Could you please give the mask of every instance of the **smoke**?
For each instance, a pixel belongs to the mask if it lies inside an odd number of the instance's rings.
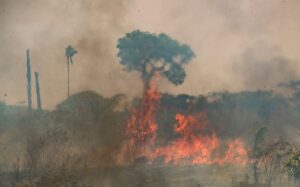
[[[56,104],[65,99],[67,94],[66,83],[66,68],[65,47],[70,44],[80,52],[74,56],[74,64],[71,68],[71,93],[73,94],[86,90],[93,90],[105,96],[109,96],[123,92],[130,96],[138,95],[142,88],[138,74],[124,72],[118,61],[116,45],[118,39],[126,33],[136,29],[158,33],[164,32],[180,42],[190,45],[197,57],[186,68],[187,77],[183,85],[176,87],[164,80],[159,81],[161,92],[186,93],[195,95],[223,90],[236,91],[274,88],[278,83],[300,78],[298,64],[299,58],[299,5],[298,0],[273,0],[272,3],[264,0],[192,0],[188,1],[172,0],[140,0],[136,1],[122,0],[50,0],[46,1],[32,0],[0,0],[0,85],[0,99],[10,104],[26,104],[26,49],[31,48],[31,58],[32,70],[40,73],[41,92],[43,104],[46,108],[53,108]],[[70,113],[61,112],[59,107],[44,120],[46,124],[24,120],[22,112],[12,112],[9,117],[2,118],[9,130],[1,133],[1,140],[9,145],[7,152],[3,157],[14,163],[17,161],[16,152],[24,152],[26,137],[41,133],[32,129],[44,129],[54,124],[63,126],[71,132],[77,130],[72,140],[79,153],[85,152],[82,145],[86,145],[86,154],[91,156],[91,162],[96,161],[107,163],[111,162],[111,156],[118,147],[118,141],[122,142],[121,126],[127,113],[99,110],[105,107],[92,100],[70,108]],[[220,100],[219,103],[208,103],[213,122],[224,126],[228,130],[220,133],[224,138],[238,136],[250,139],[261,126],[268,126],[281,135],[299,145],[297,130],[299,118],[299,102],[287,106],[288,98],[275,97],[271,93],[241,92]],[[162,182],[162,186],[173,186],[179,181],[167,181],[168,179],[177,178],[178,174],[170,172],[171,168],[165,168],[153,173],[134,167],[129,171],[103,171],[102,184],[108,186],[121,186],[122,181],[131,182],[135,180],[136,186],[141,186],[151,179]],[[209,170],[188,170],[187,174],[195,173],[195,179]],[[81,128],[76,127],[68,129],[68,124],[77,125]],[[171,110],[166,110],[172,118]],[[1,158],[2,164],[7,161]],[[120,180],[116,179],[119,172]],[[168,120],[165,124],[172,124]],[[204,108],[201,104],[200,111]],[[86,107],[92,107],[89,111]]]
[[[237,75],[241,77],[240,80],[243,84],[246,89],[274,89],[279,83],[297,78],[299,74],[298,75],[297,68],[297,64],[293,61],[289,59],[284,56],[281,56],[281,52],[275,47],[266,46],[263,44],[257,45],[251,48],[247,49],[241,56],[239,60],[233,65],[233,70]]]
[[[253,71],[260,71],[260,66],[265,66],[264,63],[270,64],[273,58],[279,57],[295,63],[299,61],[299,56],[297,50],[297,43],[299,43],[299,38],[297,32],[300,26],[297,21],[299,14],[296,10],[299,6],[299,2],[292,0],[276,0],[271,2],[259,0],[248,0],[238,1],[230,0],[226,1],[216,0],[199,0],[184,1],[176,0],[171,2],[155,0],[151,1],[140,0],[136,6],[137,11],[131,12],[133,18],[139,16],[135,21],[135,25],[142,30],[149,30],[157,32],[164,32],[168,34],[179,41],[189,44],[195,52],[197,57],[186,68],[187,75],[185,83],[179,87],[175,87],[164,81],[161,86],[163,91],[179,94],[180,93],[186,93],[195,95],[210,92],[226,90],[231,91],[237,91],[261,88],[264,84],[249,85],[244,79],[240,69],[235,67],[237,62],[245,64],[249,62],[242,58],[249,49],[254,48],[252,54],[259,62]],[[272,55],[262,58],[259,49],[266,47]],[[295,67],[290,78],[293,78],[299,71],[297,66],[291,66]],[[265,69],[274,64],[270,65],[266,65]]]
[[[103,95],[108,96],[121,92],[134,96],[140,94],[142,87],[137,74],[124,72],[116,57],[117,51],[116,47],[117,39],[121,37],[127,32],[137,29],[158,33],[163,32],[182,43],[189,44],[197,56],[186,68],[187,77],[183,85],[176,87],[163,80],[160,85],[162,92],[178,93],[186,93],[195,95],[223,90],[236,91],[261,88],[265,86],[270,87],[277,81],[286,82],[282,79],[298,79],[299,69],[296,64],[299,60],[298,45],[299,41],[298,32],[300,26],[298,22],[299,12],[297,11],[300,5],[297,0],[275,0],[271,3],[263,0],[226,1],[216,0],[166,1],[154,0],[150,1],[144,0],[136,1],[80,0],[75,2],[68,0],[41,1],[33,0],[15,1],[1,0],[0,27],[0,39],[1,43],[0,54],[0,80],[2,87],[0,93],[0,98],[10,104],[24,103],[26,99],[25,64],[25,52],[26,48],[31,48],[32,70],[40,72],[42,101],[45,108],[52,108],[66,97],[66,60],[64,54],[64,48],[70,44],[80,52],[74,56],[74,64],[71,68],[71,93],[76,93],[88,89],[96,91]],[[274,80],[260,80],[265,78],[262,68],[266,71],[269,78]],[[284,75],[279,75],[278,70],[288,64],[284,69]],[[268,51],[269,55],[264,55],[261,50]],[[256,80],[252,78],[259,74]],[[251,72],[246,71],[250,67]]]
[[[122,72],[122,68],[118,63],[116,56],[116,41],[124,32],[124,19],[132,2],[128,1],[111,1],[101,0],[95,1],[91,0],[85,1],[81,0],[76,2],[67,0],[41,1],[34,0],[16,1],[1,0],[0,24],[2,25],[0,31],[0,39],[2,46],[0,50],[1,62],[1,70],[0,81],[2,86],[0,95],[0,99],[5,101],[10,104],[23,103],[26,101],[26,83],[24,78],[26,71],[26,49],[31,48],[31,58],[32,70],[40,73],[41,90],[43,105],[47,108],[51,108],[66,97],[66,59],[64,55],[67,45],[71,45],[80,52],[74,56],[74,64],[71,68],[71,94],[84,90],[90,89],[98,91],[105,95],[110,95],[119,92],[123,92],[130,80],[127,74]]]

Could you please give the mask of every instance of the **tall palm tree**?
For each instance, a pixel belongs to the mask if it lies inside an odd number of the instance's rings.
[[[72,57],[78,52],[70,45],[65,49],[65,54],[67,58],[67,69],[68,75],[67,90],[67,94],[69,98],[70,95],[70,64],[74,64],[73,63]]]

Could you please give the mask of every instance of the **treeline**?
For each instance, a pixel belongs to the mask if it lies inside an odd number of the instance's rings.
[[[28,111],[26,107],[6,105],[0,102],[0,158],[1,186],[7,186],[6,181],[22,182],[24,178],[30,182],[35,181],[36,185],[45,186],[52,182],[66,184],[77,183],[81,185],[89,185],[84,180],[83,169],[98,167],[107,167],[114,166],[121,146],[125,138],[125,124],[131,113],[131,108],[139,104],[140,98],[128,101],[124,95],[116,95],[107,99],[94,92],[87,91],[71,96],[66,100],[57,105],[56,109],[51,111]],[[166,144],[177,136],[173,130],[173,126],[176,122],[174,117],[176,113],[191,114],[201,112],[206,112],[210,123],[222,139],[242,138],[250,149],[253,144],[257,131],[263,127],[269,128],[270,138],[281,138],[297,146],[298,130],[300,99],[297,94],[291,97],[285,97],[269,91],[248,92],[231,93],[227,92],[211,94],[207,96],[199,96],[162,94],[157,112],[158,130],[158,144]],[[10,173],[9,177],[2,173]],[[7,177],[12,180],[3,180]]]

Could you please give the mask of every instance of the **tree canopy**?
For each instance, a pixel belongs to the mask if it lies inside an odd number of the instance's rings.
[[[167,78],[171,82],[176,85],[182,84],[185,78],[186,74],[184,70],[183,65],[189,63],[190,61],[195,55],[191,48],[185,44],[181,44],[175,40],[171,39],[168,35],[162,33],[158,35],[147,32],[143,32],[136,29],[135,31],[128,33],[123,37],[118,40],[117,48],[119,49],[118,56],[121,60],[120,63],[125,66],[125,69],[129,71],[135,70],[141,72],[143,80],[149,80],[154,74],[158,73]]]

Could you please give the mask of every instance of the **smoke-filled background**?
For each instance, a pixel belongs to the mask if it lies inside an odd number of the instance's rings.
[[[10,104],[24,103],[26,99],[26,81],[25,76],[26,49],[31,48],[32,70],[40,72],[41,92],[43,99],[43,105],[47,108],[53,108],[57,103],[66,98],[66,58],[64,54],[65,47],[71,43],[79,52],[74,58],[74,64],[71,68],[71,94],[84,90],[94,90],[106,96],[121,92],[131,96],[137,96],[141,91],[141,85],[137,75],[124,72],[118,62],[116,46],[117,40],[127,32],[137,29],[158,33],[164,32],[179,41],[190,45],[195,52],[197,56],[190,65],[186,67],[188,77],[182,86],[175,87],[166,82],[161,85],[163,92],[199,94],[223,90],[235,91],[244,90],[251,90],[260,88],[275,89],[278,83],[299,78],[299,54],[298,49],[300,25],[298,21],[300,16],[298,11],[300,4],[297,0],[275,0],[271,1],[257,0],[227,1],[215,0],[164,1],[158,0],[147,1],[143,0],[94,0],[82,1],[57,0],[49,1],[27,0],[18,1],[0,0],[0,38],[1,44],[0,53],[1,61],[0,65],[1,99]]]
[[[252,174],[254,152],[256,139],[263,139],[264,128],[267,129],[266,141],[259,142],[265,150],[276,150],[265,153],[265,157],[254,157],[262,160],[285,153],[280,146],[299,148],[300,144],[299,132],[300,112],[300,56],[298,51],[300,26],[300,1],[294,0],[156,0],[0,0],[0,177],[0,186],[17,186],[29,182],[35,187],[44,187],[58,181],[61,186],[84,185],[113,187],[122,186],[219,186],[243,187],[254,184],[255,178]],[[164,33],[181,43],[189,45],[196,55],[189,64],[184,66],[187,75],[183,84],[176,87],[162,76],[158,78],[156,90],[149,87],[149,91],[154,90],[154,99],[147,95],[139,72],[126,72],[118,57],[118,39],[137,29],[157,34]],[[237,139],[245,157],[251,157],[248,163],[242,167],[241,161],[236,165],[223,166],[210,164],[177,167],[170,163],[162,164],[162,160],[169,155],[173,156],[180,151],[174,143],[183,140],[192,158],[202,150],[193,148],[193,143],[211,136],[218,139],[221,145],[217,152],[226,154],[227,143]],[[155,123],[155,143],[148,147],[166,150],[166,155],[155,157],[156,165],[146,165],[149,154],[141,156],[132,151],[129,155],[125,150],[130,138],[127,127],[131,120],[135,122],[136,116],[141,117],[150,116],[150,123]],[[26,49],[30,49],[32,76],[35,71],[39,72],[43,110],[27,110],[26,65]],[[185,141],[186,136],[174,131],[179,122],[178,116],[192,123],[203,125],[204,131],[192,133],[198,129],[191,129],[192,141]],[[71,96],[67,99],[67,60],[64,49],[70,44],[79,52],[73,58],[74,63],[71,67]],[[259,166],[260,184],[278,179]],[[35,83],[32,79],[33,107],[36,108]],[[143,103],[151,108],[151,114],[144,115]],[[283,175],[283,182],[289,182],[287,175]],[[237,178],[244,183],[240,185],[233,178]],[[271,171],[280,171],[268,165]],[[279,144],[281,153],[276,152]]]

